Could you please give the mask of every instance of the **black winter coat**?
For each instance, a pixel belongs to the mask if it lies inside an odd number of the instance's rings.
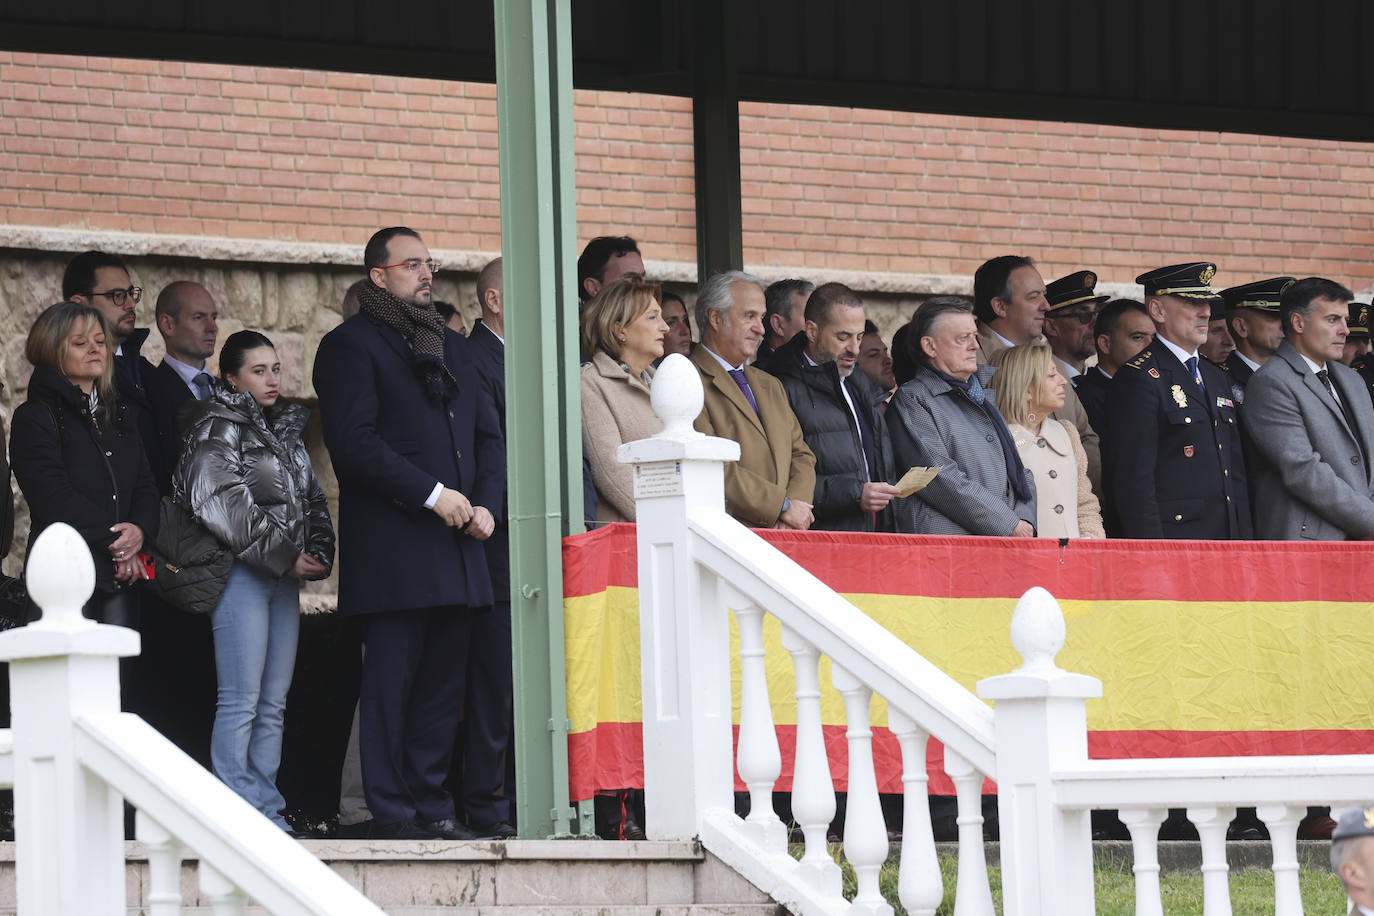
[[[290,571],[301,552],[314,553],[326,567],[333,567],[335,536],[323,493],[314,474],[302,434],[310,412],[305,407],[282,400],[264,411],[250,394],[216,388],[207,400],[188,402],[182,453],[171,481],[175,501],[190,508],[197,520],[240,560],[279,577]]]
[[[118,522],[131,522],[142,528],[145,544],[150,546],[158,530],[159,498],[137,428],[121,400],[99,406],[94,417],[85,394],[53,367],[38,366],[30,379],[27,401],[14,411],[10,447],[11,466],[32,514],[29,546],[44,529],[56,522],[66,522],[85,538],[95,562],[97,592],[109,593],[115,590],[114,563],[108,548],[117,535],[108,529]]]
[[[876,470],[870,479],[865,455],[859,441],[854,418],[840,390],[841,381],[835,362],[812,366],[805,357],[806,334],[801,331],[779,349],[760,367],[779,378],[801,427],[806,444],[816,455],[816,481],[813,514],[815,529],[856,531],[893,530],[891,507],[875,515],[861,510],[858,502],[865,482],[895,482],[894,463],[890,439],[880,406],[886,395],[860,371],[853,371],[844,382],[856,410],[865,421],[864,436],[873,438]]]

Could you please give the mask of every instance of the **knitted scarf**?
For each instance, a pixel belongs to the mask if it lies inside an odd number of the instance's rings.
[[[401,334],[411,346],[415,370],[424,376],[431,400],[439,401],[458,384],[445,362],[444,319],[432,306],[425,307],[406,302],[372,283],[366,283],[359,291],[360,310]]]

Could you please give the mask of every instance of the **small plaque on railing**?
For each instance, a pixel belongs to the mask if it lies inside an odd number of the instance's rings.
[[[679,495],[683,494],[682,470],[680,461],[668,461],[639,464],[635,465],[634,484],[634,494],[636,499]]]

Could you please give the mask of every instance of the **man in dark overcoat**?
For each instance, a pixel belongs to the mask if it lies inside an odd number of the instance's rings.
[[[363,254],[370,284],[360,290],[361,311],[321,339],[313,373],[325,439],[339,483],[340,613],[359,622],[365,650],[360,689],[360,747],[364,788],[376,838],[472,839],[474,834],[455,819],[454,800],[444,788],[461,711],[473,616],[492,606],[493,594],[482,543],[492,535],[504,484],[504,451],[495,407],[474,370],[468,340],[448,329],[434,307],[431,286],[436,264],[417,233],[396,226],[376,232]]]

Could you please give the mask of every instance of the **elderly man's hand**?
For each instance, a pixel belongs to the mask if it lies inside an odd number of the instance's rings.
[[[807,530],[814,523],[813,504],[798,500],[791,500],[789,506],[779,517],[778,523],[780,527],[798,530]]]
[[[1034,529],[1032,525],[1025,520],[1020,520],[1011,534],[1012,537],[1034,537]]]

